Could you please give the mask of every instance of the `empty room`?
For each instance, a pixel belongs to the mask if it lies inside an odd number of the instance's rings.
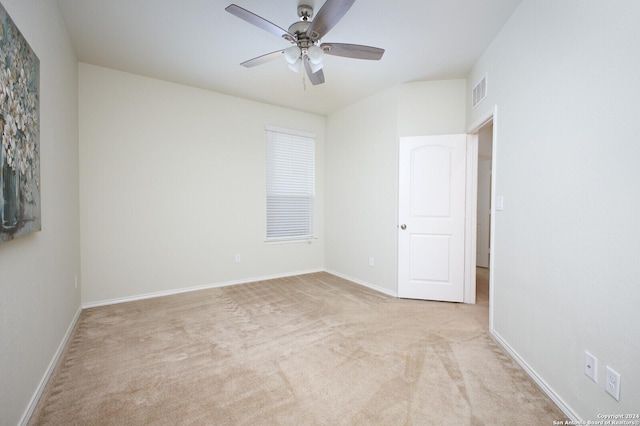
[[[640,3],[636,0],[438,0],[391,2],[380,0],[188,0],[184,1],[0,0],[0,425],[281,424],[360,425],[640,424],[640,225],[640,78]]]

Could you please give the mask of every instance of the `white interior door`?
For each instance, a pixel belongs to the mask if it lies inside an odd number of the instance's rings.
[[[399,216],[400,226],[398,232],[398,296],[404,298],[462,302],[464,297],[465,231],[466,134],[451,135],[407,137],[400,138],[399,167]]]

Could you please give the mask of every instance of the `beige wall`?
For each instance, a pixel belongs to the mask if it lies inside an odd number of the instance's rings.
[[[2,3],[40,60],[40,138],[42,231],[0,245],[0,425],[15,425],[21,421],[68,329],[80,307],[80,289],[75,289],[75,277],[80,275],[78,181],[77,62],[55,2],[29,0],[11,1],[3,0]]]
[[[584,1],[524,0],[495,41],[474,67],[469,84],[487,74],[489,92],[486,100],[468,115],[471,124],[498,106],[496,174],[496,195],[504,196],[504,211],[496,212],[494,235],[494,331],[559,398],[574,415],[585,420],[597,420],[597,414],[637,413],[640,406],[640,328],[639,243],[640,191],[638,99],[640,92],[638,47],[640,43],[640,1]],[[618,403],[604,391],[604,366],[609,365],[621,374],[621,399]],[[584,350],[599,358],[599,384],[594,383],[584,373]]]
[[[399,86],[398,109],[398,133],[399,137],[465,133],[466,91],[466,79],[461,79],[433,81],[406,83]]]
[[[330,115],[327,122],[326,171],[326,223],[327,237],[325,263],[327,270],[389,293],[395,293],[396,257],[395,235],[397,210],[395,206],[395,197],[397,177],[397,89],[390,89]],[[374,267],[369,267],[369,257],[374,257]]]
[[[290,110],[85,64],[80,64],[80,183],[83,287],[82,300],[84,305],[139,296],[320,269],[324,267],[324,117]],[[316,240],[311,243],[265,244],[266,163],[266,125],[271,125],[317,133],[316,172]],[[241,263],[235,263],[235,254],[241,254]]]

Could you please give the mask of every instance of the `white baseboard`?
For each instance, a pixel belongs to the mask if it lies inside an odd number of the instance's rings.
[[[82,308],[84,309],[115,304],[166,296],[189,292],[235,285],[280,278],[319,272],[324,272],[323,268],[277,274],[267,276],[246,278],[235,280],[176,289],[143,294],[125,297],[92,302],[83,303]]]
[[[54,355],[37,387],[35,392],[30,401],[19,423],[22,426],[26,426],[31,418],[46,386],[66,347],[76,325],[83,308],[79,308],[73,318],[67,330]]]
[[[502,337],[499,333],[492,329],[490,333],[493,337],[526,372],[552,401],[557,405],[570,420],[576,424],[582,424],[582,421],[579,417],[555,392],[528,364]]]
[[[372,284],[346,275],[332,270],[324,270],[328,273],[363,286],[367,287],[371,289],[393,297],[398,297],[397,292],[381,287]]]

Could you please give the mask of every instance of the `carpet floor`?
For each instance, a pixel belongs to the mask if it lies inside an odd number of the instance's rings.
[[[88,309],[83,311],[68,345],[30,421],[31,425],[466,425],[549,425],[567,418],[488,334],[488,303],[481,302],[481,290],[476,305],[418,301],[393,298],[326,273],[315,273]]]

